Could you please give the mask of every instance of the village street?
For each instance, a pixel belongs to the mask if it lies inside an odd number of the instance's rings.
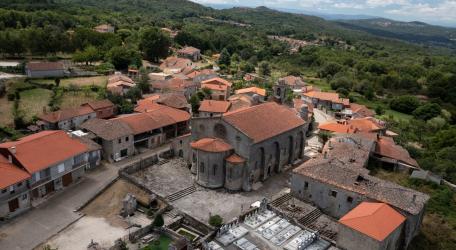
[[[25,250],[32,249],[41,243],[65,228],[84,215],[74,211],[85,203],[101,189],[118,177],[118,168],[108,164],[105,164],[94,170],[87,173],[80,183],[77,183],[60,192],[58,192],[48,200],[37,207],[32,209],[24,214],[15,218],[11,221],[4,225],[0,226],[0,249],[20,250]]]

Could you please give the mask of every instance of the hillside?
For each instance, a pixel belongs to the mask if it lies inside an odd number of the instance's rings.
[[[354,30],[363,31],[378,36],[396,39],[419,44],[431,46],[440,46],[455,49],[456,47],[456,28],[450,28],[439,26],[435,26],[420,22],[401,22],[387,19],[377,18],[375,19],[351,20],[340,20],[336,22],[346,28]]]

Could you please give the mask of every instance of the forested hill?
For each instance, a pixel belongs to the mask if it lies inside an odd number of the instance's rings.
[[[377,18],[375,19],[353,20],[342,20],[337,22],[342,26],[354,30],[363,31],[374,35],[401,40],[409,42],[431,46],[441,46],[456,49],[456,28],[452,28],[432,25],[420,22],[401,22],[387,19]]]

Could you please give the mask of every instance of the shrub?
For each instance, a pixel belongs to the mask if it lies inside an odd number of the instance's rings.
[[[414,96],[404,95],[406,96],[394,97],[390,103],[390,108],[397,111],[408,114],[411,114],[414,110],[418,108],[420,104],[419,100],[415,97]]]
[[[438,116],[441,114],[441,107],[437,104],[433,103],[429,103],[419,107],[412,112],[413,116],[418,119],[424,120],[426,121]]]
[[[154,218],[153,225],[153,226],[158,227],[162,227],[164,224],[164,220],[162,215],[160,214],[159,214]]]
[[[220,227],[223,223],[223,218],[219,215],[214,215],[209,218],[209,224],[215,227]]]

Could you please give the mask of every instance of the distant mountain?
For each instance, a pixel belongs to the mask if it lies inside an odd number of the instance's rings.
[[[403,22],[380,18],[373,18],[375,19],[351,20],[340,20],[336,22],[342,26],[354,30],[363,31],[374,35],[401,40],[413,43],[432,46],[440,46],[456,49],[456,28],[452,28],[432,25],[417,21],[411,22]]]

